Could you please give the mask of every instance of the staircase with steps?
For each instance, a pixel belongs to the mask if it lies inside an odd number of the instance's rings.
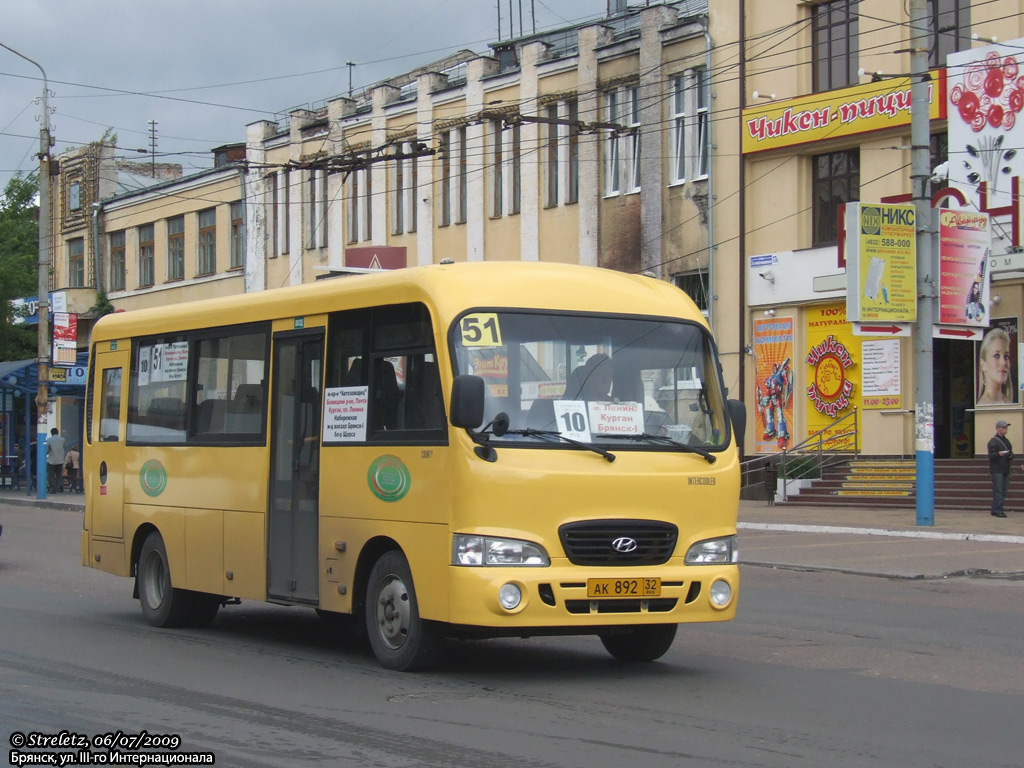
[[[911,458],[874,458],[848,460],[824,470],[822,479],[811,481],[811,486],[800,490],[798,494],[790,492],[784,504],[795,505],[897,507],[915,508],[916,504],[916,461]],[[987,511],[991,502],[991,482],[986,458],[936,459],[934,470],[934,507]],[[1019,462],[1014,463],[1006,505],[1007,511],[1024,510],[1024,473]]]

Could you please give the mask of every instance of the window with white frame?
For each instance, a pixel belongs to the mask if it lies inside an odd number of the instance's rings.
[[[467,141],[467,128],[463,126],[455,131],[458,150],[457,202],[457,212],[456,223],[463,223],[467,222],[468,206],[467,194],[468,190],[468,164]]]
[[[328,246],[328,218],[330,203],[328,199],[328,171],[325,169],[318,172],[319,202],[319,207],[317,221],[317,245],[322,248]]]
[[[694,177],[707,177],[708,169],[710,154],[710,124],[709,120],[710,108],[710,89],[708,73],[706,67],[700,67],[692,70],[693,88],[695,99],[695,142]]]
[[[620,144],[621,138],[617,130],[612,130],[605,135],[603,164],[604,170],[604,196],[612,196],[619,194],[620,190]],[[612,90],[604,94],[604,116],[606,123],[617,124],[619,120],[619,91]]]
[[[633,131],[629,136],[628,145],[629,149],[629,192],[638,192],[641,186],[640,167],[641,154],[640,107],[639,88],[633,87],[625,90],[625,104],[626,112],[623,116],[624,120]]]
[[[672,280],[675,285],[686,293],[695,303],[700,311],[707,317],[709,307],[708,296],[708,271],[704,269],[673,276]]]
[[[685,181],[687,177],[686,162],[687,158],[686,143],[686,97],[687,93],[685,76],[681,74],[672,77],[671,124],[671,135],[672,149],[670,157],[670,183],[680,183]]]
[[[710,88],[706,68],[698,67],[672,77],[671,125],[670,183],[681,183],[689,179],[698,179],[707,176],[710,162]]]

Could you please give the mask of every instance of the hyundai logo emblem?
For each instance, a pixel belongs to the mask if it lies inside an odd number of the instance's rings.
[[[626,536],[615,539],[612,543],[612,547],[617,551],[621,553],[629,553],[635,551],[638,545],[635,539]]]

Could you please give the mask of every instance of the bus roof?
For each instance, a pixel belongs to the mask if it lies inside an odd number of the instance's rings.
[[[534,262],[462,262],[383,271],[373,274],[354,275],[299,285],[231,296],[109,314],[96,322],[91,339],[99,341],[292,317],[312,316],[350,308],[422,301],[449,320],[467,308],[528,308],[680,317],[706,324],[699,310],[682,291],[666,281],[594,267]]]

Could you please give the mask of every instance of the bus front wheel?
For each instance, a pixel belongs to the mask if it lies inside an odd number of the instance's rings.
[[[383,554],[373,566],[368,581],[365,612],[367,631],[371,647],[378,661],[386,668],[402,671],[410,671],[429,667],[439,659],[442,649],[442,633],[437,625],[420,617],[411,571],[407,560],[401,552],[393,550]]]
[[[600,636],[601,641],[607,651],[617,660],[630,662],[642,662],[653,661],[664,655],[672,645],[677,631],[677,624],[664,625],[634,626],[625,632],[604,634]]]
[[[149,624],[159,627],[205,626],[212,622],[220,606],[221,600],[219,596],[193,592],[173,587],[165,545],[159,532],[153,531],[147,537],[142,546],[137,567],[138,594],[145,619]]]

